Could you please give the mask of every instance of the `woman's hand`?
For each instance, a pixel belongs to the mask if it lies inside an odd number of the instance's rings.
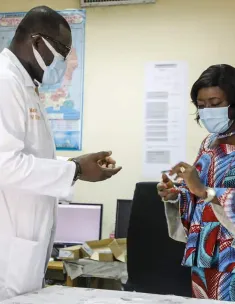
[[[166,174],[163,174],[162,177],[162,182],[158,183],[157,188],[158,193],[160,197],[166,201],[172,200],[173,201],[177,199],[179,191],[178,193],[177,189],[174,187],[174,183],[168,178]]]
[[[200,179],[197,171],[195,167],[183,162],[180,162],[180,163],[173,167],[169,174],[170,176],[177,175],[177,178],[182,178],[186,184],[190,192],[200,198],[206,199],[205,198],[207,197],[206,188],[202,183]]]

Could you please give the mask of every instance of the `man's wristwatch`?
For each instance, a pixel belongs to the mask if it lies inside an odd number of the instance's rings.
[[[216,197],[216,193],[215,189],[207,187],[209,188],[206,189],[207,197],[203,200],[206,202],[210,202]]]
[[[73,181],[76,182],[79,178],[80,180],[80,178],[82,174],[82,172],[80,164],[78,160],[74,158],[71,158],[67,161],[71,161],[75,163],[76,167],[75,173]]]

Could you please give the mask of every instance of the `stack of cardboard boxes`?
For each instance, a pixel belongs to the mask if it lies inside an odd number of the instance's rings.
[[[126,261],[126,239],[105,239],[98,241],[91,241],[87,242],[82,245],[79,245],[60,249],[59,256],[61,260],[69,261],[82,259],[85,258],[90,259],[96,261],[111,262],[116,260],[117,261],[125,263]]]

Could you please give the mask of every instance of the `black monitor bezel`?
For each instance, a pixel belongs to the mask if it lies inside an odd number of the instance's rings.
[[[133,200],[129,199],[117,199],[116,210],[116,214],[115,225],[115,229],[114,234],[115,232],[115,238],[118,238],[117,232],[118,232],[117,230],[118,226],[117,228],[119,211],[120,202],[123,202],[131,204],[133,203]]]

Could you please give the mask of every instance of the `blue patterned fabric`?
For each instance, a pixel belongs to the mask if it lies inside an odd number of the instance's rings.
[[[235,301],[235,274],[231,273],[222,273],[214,269],[210,269],[194,267],[192,269],[192,283],[193,297],[201,299],[211,299],[225,301]]]
[[[188,236],[185,252],[182,265],[191,267],[196,266],[200,268],[211,268],[216,269],[221,272],[235,273],[235,248],[233,248],[234,236],[219,222],[214,213],[211,204],[213,203],[207,203],[191,194],[184,184],[180,188],[181,192],[180,207],[181,219],[186,232]],[[235,225],[235,147],[228,145],[221,145],[214,148],[210,148],[210,144],[215,140],[215,136],[209,136],[202,144],[195,165],[198,171],[201,180],[203,184],[216,190],[217,197],[229,220]]]

